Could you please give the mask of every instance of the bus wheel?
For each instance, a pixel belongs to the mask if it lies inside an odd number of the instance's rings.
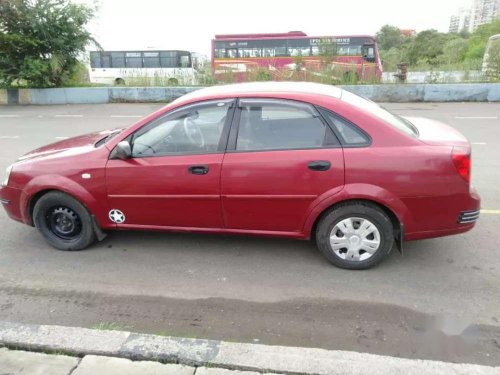
[[[178,80],[175,78],[172,78],[168,79],[168,85],[171,86],[178,86],[179,84]]]
[[[125,85],[125,83],[124,79],[120,78],[116,78],[114,83],[116,84],[114,85],[121,86]]]

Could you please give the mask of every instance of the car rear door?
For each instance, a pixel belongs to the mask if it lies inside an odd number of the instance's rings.
[[[132,148],[132,158],[125,160],[115,159],[109,160],[106,169],[106,179],[111,220],[119,227],[151,228],[158,227],[193,228],[223,228],[220,194],[220,179],[221,167],[234,108],[235,99],[202,102],[184,107],[155,120],[146,125],[129,138]]]
[[[262,99],[240,99],[235,117],[222,167],[221,180],[221,193],[224,217],[226,228],[239,230],[298,233],[302,231],[306,215],[309,209],[324,196],[340,191],[344,184],[344,169],[343,150],[334,134],[312,105],[290,100]]]

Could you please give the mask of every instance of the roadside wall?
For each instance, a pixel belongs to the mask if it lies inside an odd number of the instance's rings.
[[[485,80],[485,76],[483,72],[479,70],[471,70],[469,71],[428,71],[412,72],[414,71],[407,72],[406,84],[421,83],[445,83],[476,82]],[[397,83],[401,81],[395,76],[396,72],[383,72],[382,77],[382,83]]]
[[[0,105],[13,104],[26,105],[30,104],[39,105],[62,104],[97,104],[119,102],[133,103],[138,102],[169,102],[187,93],[200,89],[200,87],[100,87],[98,88],[64,88],[42,89],[17,89],[0,90]],[[469,84],[401,84],[341,86],[342,88],[377,102],[500,102],[500,83],[471,83]]]

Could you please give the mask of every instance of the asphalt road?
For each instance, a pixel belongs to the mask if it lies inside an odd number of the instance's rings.
[[[323,258],[312,243],[300,241],[229,236],[135,232],[112,232],[105,241],[84,252],[60,252],[49,247],[35,229],[9,220],[3,210],[0,214],[0,319],[19,322],[92,327],[103,321],[132,330],[169,335],[360,351],[406,357],[500,365],[500,104],[386,104],[398,114],[435,118],[451,124],[467,136],[473,145],[473,183],[482,195],[484,212],[474,231],[463,235],[406,243],[403,257],[396,250],[378,267],[369,271],[355,272],[335,268]],[[129,125],[160,105],[114,104],[60,106],[0,107],[0,169],[5,167],[27,151],[55,140],[91,131]]]

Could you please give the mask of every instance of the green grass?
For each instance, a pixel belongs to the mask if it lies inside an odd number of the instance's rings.
[[[132,329],[132,326],[122,325],[118,323],[114,322],[106,322],[102,321],[92,327],[94,329],[98,330],[119,331],[128,331]]]

